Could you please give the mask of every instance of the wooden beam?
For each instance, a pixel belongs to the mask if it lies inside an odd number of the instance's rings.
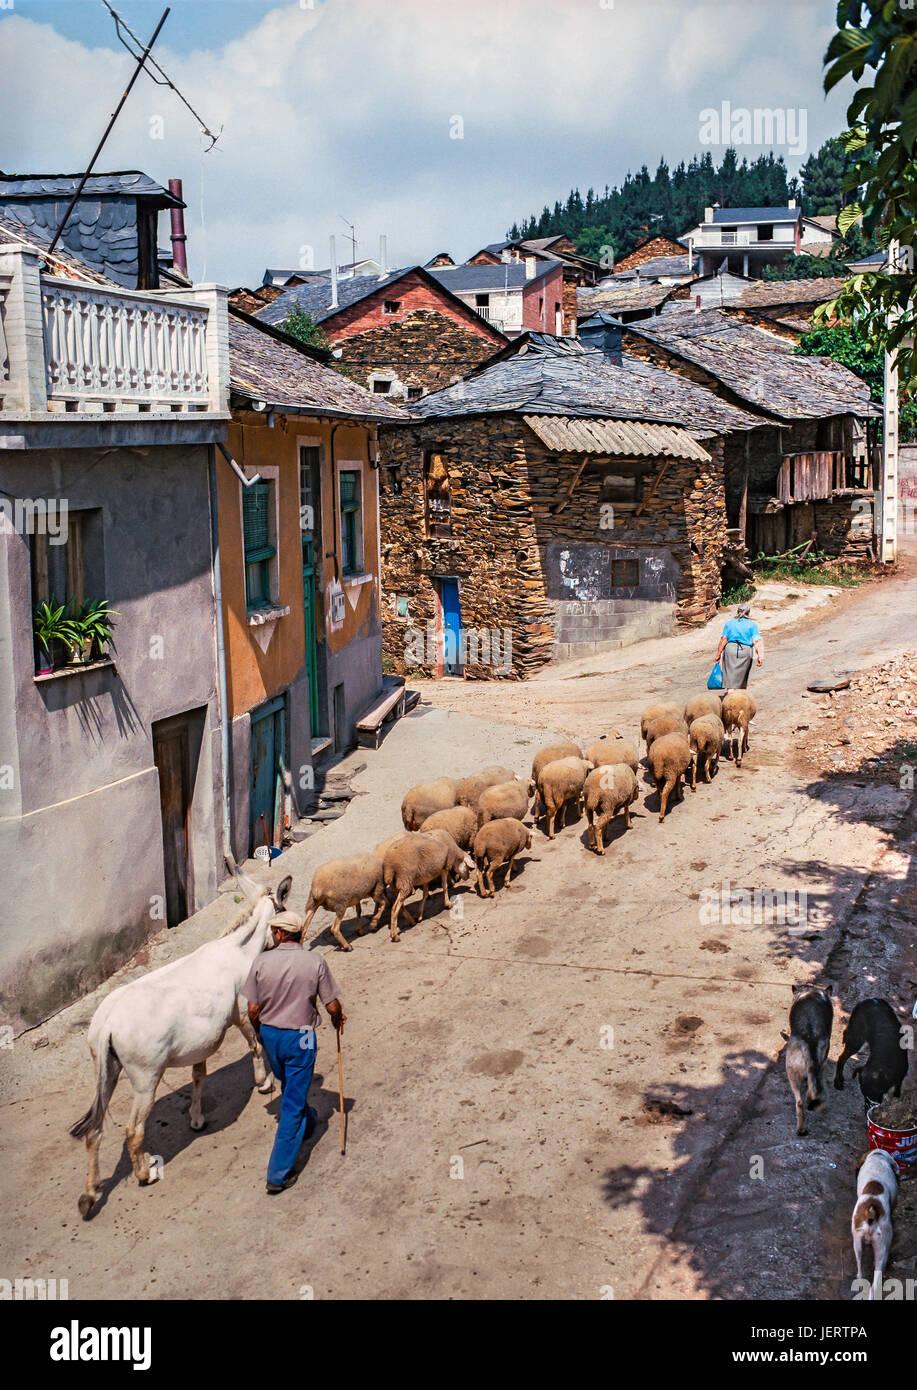
[[[668,468],[670,464],[671,460],[666,460],[659,472],[656,476],[648,492],[636,509],[635,516],[641,515],[649,501],[651,500],[657,488]]]
[[[557,515],[567,506],[572,497],[574,489],[589,461],[589,456],[585,456],[575,474],[566,494],[560,503],[557,504],[552,510],[552,514]]]

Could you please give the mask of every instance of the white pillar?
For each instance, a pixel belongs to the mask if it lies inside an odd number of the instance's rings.
[[[894,563],[897,551],[898,476],[898,373],[892,355],[886,351],[884,363],[883,426],[883,445],[878,524],[878,557],[881,563]],[[888,254],[889,273],[897,273],[899,250],[897,240],[889,243]],[[888,317],[890,329],[899,315],[899,310],[893,309]]]

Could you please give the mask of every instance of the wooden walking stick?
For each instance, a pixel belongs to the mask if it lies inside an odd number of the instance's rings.
[[[341,1155],[345,1155],[346,1143],[346,1122],[344,1108],[344,1093],[341,1030],[336,1028],[339,1081],[340,1114],[341,1132]]]

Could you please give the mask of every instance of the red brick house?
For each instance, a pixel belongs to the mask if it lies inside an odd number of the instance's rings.
[[[506,257],[513,262],[525,262],[528,257],[539,263],[561,263],[563,276],[563,335],[576,335],[577,288],[595,285],[603,272],[598,262],[578,252],[572,240],[563,234],[545,238],[508,240],[487,245],[468,259],[468,265],[501,265]],[[554,329],[536,328],[536,331],[558,331]],[[526,323],[525,328],[535,328],[534,324]]]
[[[361,275],[333,283],[329,280],[294,286],[254,312],[255,317],[278,327],[295,308],[306,312],[325,334],[338,360],[346,367],[350,376],[375,394],[411,400],[452,383],[507,343],[504,333],[437,278],[452,271],[429,272],[420,265],[376,277]]]

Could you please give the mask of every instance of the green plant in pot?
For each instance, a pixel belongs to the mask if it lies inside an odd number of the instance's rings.
[[[81,605],[75,618],[75,623],[79,633],[81,654],[84,661],[101,659],[105,654],[105,650],[113,640],[113,621],[118,615],[110,606],[106,599],[88,600]]]
[[[69,603],[61,604],[51,595],[48,600],[44,600],[35,605],[33,616],[33,627],[35,638],[48,663],[41,671],[48,671],[63,663],[65,653],[79,650],[81,642],[79,627],[73,617]]]

